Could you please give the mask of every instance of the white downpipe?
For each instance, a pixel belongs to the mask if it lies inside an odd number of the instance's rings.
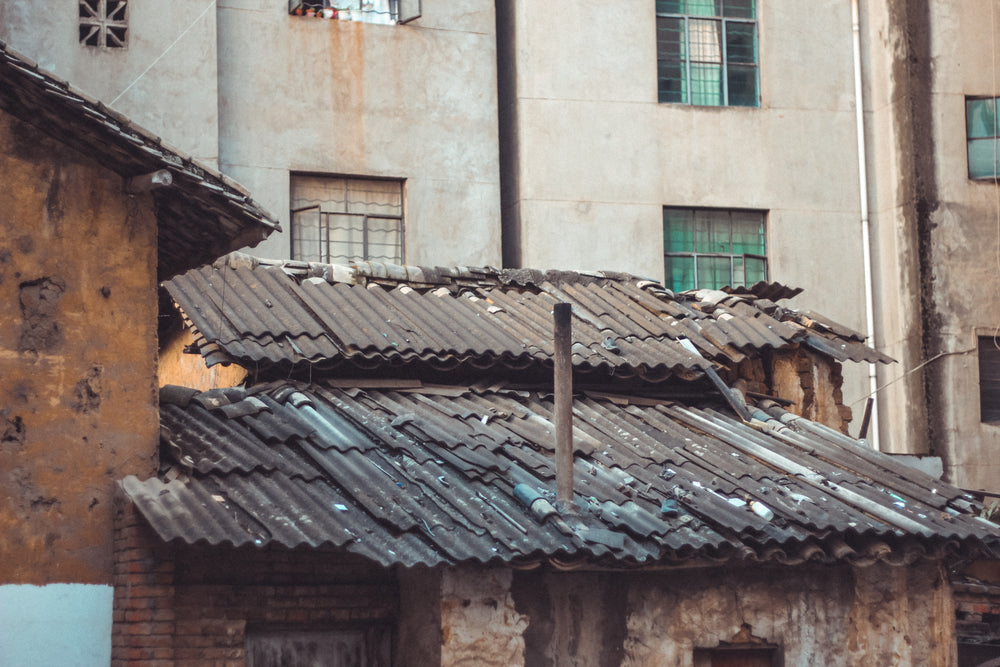
[[[876,348],[874,317],[872,259],[869,223],[867,160],[864,119],[861,56],[859,0],[851,0],[852,12],[853,47],[856,117],[859,170],[860,205],[864,270],[867,342],[870,347]],[[870,434],[869,441],[875,450],[880,450],[876,363],[869,363],[869,396],[874,397],[869,428]]]

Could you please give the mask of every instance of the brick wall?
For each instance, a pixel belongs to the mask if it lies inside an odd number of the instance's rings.
[[[173,664],[173,639],[176,619],[174,607],[174,569],[173,548],[163,543],[137,514],[132,504],[118,490],[114,499],[115,549],[114,572],[114,602],[112,642],[112,663],[114,667],[137,664],[155,667]]]
[[[210,665],[243,666],[246,661],[246,634],[255,630],[310,630],[392,624],[398,616],[398,586],[393,572],[359,557],[330,549],[238,548],[163,544],[125,499],[116,499],[115,623],[113,633],[113,665]]]

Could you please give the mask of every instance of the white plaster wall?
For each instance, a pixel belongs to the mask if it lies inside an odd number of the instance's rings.
[[[0,585],[0,665],[7,667],[96,667],[109,665],[111,658],[111,643],[113,592],[112,586],[73,584],[51,584],[44,586],[18,585]]]
[[[288,174],[295,171],[405,179],[405,262],[413,264],[448,265],[500,265],[499,181],[494,6],[487,0],[423,0],[423,17],[406,25],[388,26],[287,16],[287,5],[263,0],[219,0],[219,37],[222,170],[249,187],[260,203],[282,217],[283,227],[288,228]],[[274,236],[253,251],[258,255],[289,257],[288,233]]]
[[[130,2],[128,44],[125,49],[106,49],[82,46],[78,41],[78,0],[53,0],[43,3],[33,0],[0,0],[0,40],[79,89],[95,97],[162,138],[165,142],[213,167],[217,164],[218,140],[216,30],[215,0],[172,0],[168,2]]]

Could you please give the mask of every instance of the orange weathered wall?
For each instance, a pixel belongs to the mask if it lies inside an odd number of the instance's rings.
[[[156,366],[156,223],[149,196],[126,196],[119,175],[0,111],[0,423],[0,583],[112,583],[112,481],[130,474],[148,476],[155,471],[158,426]]]
[[[159,379],[161,386],[169,384],[192,388],[204,391],[209,389],[235,386],[242,383],[247,374],[245,369],[235,364],[227,366],[217,364],[208,369],[201,354],[184,353],[184,348],[192,343],[194,338],[190,331],[186,329],[164,341],[159,354]]]

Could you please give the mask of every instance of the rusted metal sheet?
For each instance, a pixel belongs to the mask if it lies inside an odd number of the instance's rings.
[[[643,400],[631,406],[618,399],[577,396],[574,401],[574,503],[579,513],[558,520],[523,500],[524,495],[555,503],[552,398],[531,392],[464,388],[350,389],[276,381],[247,390],[218,390],[192,395],[169,388],[162,393],[163,447],[161,478],[122,480],[125,490],[162,539],[221,544],[336,545],[387,565],[530,560],[537,557],[588,558],[607,563],[677,563],[690,558],[773,560],[777,562],[903,560],[955,545],[976,549],[997,543],[997,526],[974,517],[979,508],[972,496],[824,428],[772,405],[750,406],[757,428],[739,421],[724,407]]]
[[[488,269],[438,269],[365,265],[333,266],[275,263],[243,257],[232,257],[175,278],[164,285],[196,333],[196,344],[208,363],[235,362],[262,376],[286,377],[290,368],[316,366],[325,370],[347,362],[361,368],[419,363],[442,370],[502,368],[519,369],[533,365],[552,365],[551,311],[560,300],[572,304],[573,334],[572,358],[575,369],[659,381],[674,375],[691,378],[715,364],[729,365],[762,350],[808,345],[838,360],[892,361],[866,346],[849,330],[779,307],[752,294],[737,295],[703,290],[674,296],[655,283],[617,274],[547,273]],[[690,353],[680,342],[689,339],[698,352]]]
[[[171,174],[173,185],[153,190],[158,220],[158,274],[161,280],[213,260],[225,252],[257,243],[279,227],[276,219],[251,199],[248,192],[230,179],[168,146],[159,138],[134,124],[126,117],[47,72],[0,41],[0,108],[98,161],[105,167],[127,178],[164,170]]]

